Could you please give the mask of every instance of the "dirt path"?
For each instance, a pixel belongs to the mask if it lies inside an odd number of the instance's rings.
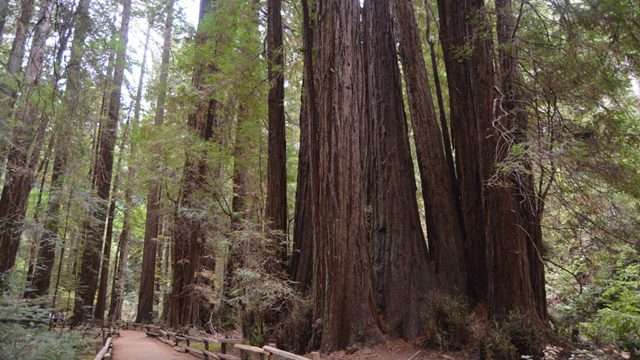
[[[146,336],[144,332],[139,331],[121,330],[120,337],[116,337],[113,344],[113,360],[193,360],[197,358],[187,354],[176,352],[172,347],[152,338]]]

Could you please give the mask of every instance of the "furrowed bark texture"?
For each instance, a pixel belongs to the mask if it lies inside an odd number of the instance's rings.
[[[38,86],[41,78],[45,52],[45,43],[51,28],[50,16],[53,4],[50,0],[43,0],[40,4],[37,24],[35,28],[28,62],[25,69],[23,89],[20,106],[16,114],[16,125],[13,131],[11,144],[7,158],[7,173],[0,200],[0,275],[4,274],[14,266],[16,258],[23,226],[29,194],[33,185],[34,173],[37,167],[44,136],[46,125],[42,119],[38,116],[40,112],[40,105],[38,93]]]
[[[360,15],[360,5],[358,0],[318,0],[315,8],[317,30],[313,45],[318,57],[314,60],[315,86],[317,90],[318,121],[313,125],[312,134],[318,138],[317,157],[312,163],[312,188],[318,188],[318,193],[313,195],[314,269],[313,291],[314,305],[314,336],[311,341],[325,351],[339,349],[358,342],[376,342],[382,338],[376,319],[376,313],[372,290],[371,272],[365,216],[366,197],[364,182],[362,147],[362,119],[364,115],[364,75]]]
[[[395,50],[389,0],[369,0],[364,3],[365,54],[366,92],[366,110],[363,127],[365,178],[367,182],[367,205],[366,210],[369,232],[369,247],[372,252],[375,299],[385,334],[415,339],[424,328],[423,306],[426,302],[426,297],[434,286],[433,272],[427,261],[427,247],[420,223],[416,198],[416,188],[403,104],[400,76]]]
[[[126,60],[126,51],[128,40],[128,34],[131,11],[131,0],[124,0],[118,47],[116,51],[116,56],[112,88],[109,99],[108,116],[102,127],[98,142],[97,156],[93,172],[93,182],[97,195],[98,201],[85,230],[85,239],[79,276],[79,280],[74,309],[74,323],[80,323],[89,317],[98,284],[98,276],[100,265],[100,255],[103,232],[108,214],[109,193],[111,188],[111,181],[113,169],[113,154],[117,132],[121,98],[121,88],[123,83]],[[106,239],[108,243],[110,247],[110,239]]]
[[[311,174],[311,151],[317,148],[317,144],[311,144],[316,140],[311,134],[311,124],[317,122],[316,99],[313,71],[313,28],[311,23],[308,0],[302,0],[303,20],[304,61],[303,86],[300,117],[300,145],[298,163],[298,167],[293,236],[293,248],[289,268],[289,274],[291,279],[296,282],[298,287],[303,291],[307,291],[312,287],[313,267],[313,230]]]
[[[209,165],[204,151],[187,152],[182,183],[179,208],[176,216],[174,229],[173,268],[171,303],[169,319],[169,324],[174,327],[190,324],[196,325],[201,323],[200,307],[208,303],[199,297],[198,290],[201,281],[197,275],[201,270],[203,257],[210,255],[206,250],[206,233],[203,214],[193,214],[193,209],[199,209],[199,200],[208,190]],[[188,127],[200,141],[210,141],[213,137],[213,130],[218,124],[216,113],[217,109],[217,102],[205,85],[204,81],[207,74],[216,70],[210,63],[204,62],[197,65],[193,75],[193,86],[201,94],[194,112],[189,115]],[[211,13],[215,6],[212,0],[200,0],[200,23],[196,41],[201,44],[207,41],[207,35],[202,28],[202,23],[205,16]]]
[[[485,184],[493,167],[491,158],[495,148],[483,142],[488,137],[492,119],[494,73],[491,59],[492,49],[483,0],[467,0],[455,1],[439,0],[438,5],[440,16],[440,36],[444,53],[449,89],[450,113],[456,154],[457,172],[459,180],[465,238],[465,254],[470,298],[475,302],[486,302],[489,297],[489,283],[490,255],[485,232]]]
[[[59,235],[61,208],[67,164],[70,150],[68,145],[69,135],[73,130],[72,125],[77,122],[80,111],[81,88],[84,75],[81,67],[81,63],[84,52],[84,42],[89,29],[89,0],[81,0],[78,4],[75,15],[74,38],[72,42],[71,53],[67,67],[67,82],[63,102],[63,113],[56,132],[54,148],[55,152],[51,177],[51,186],[46,213],[45,230],[41,236],[36,269],[34,273],[32,285],[35,296],[41,296],[48,293],[55,256],[55,250]]]
[[[452,294],[464,292],[467,286],[464,264],[464,229],[459,204],[455,175],[447,160],[447,154],[452,151],[443,142],[443,134],[447,129],[440,129],[435,111],[419,35],[412,0],[393,0],[400,53],[407,90],[417,156],[426,215],[427,233],[430,257],[434,264],[434,270],[439,282],[439,288]]]
[[[278,265],[274,264],[273,269],[278,271],[283,270],[287,259],[287,251],[286,238],[282,235],[287,232],[287,205],[286,162],[285,116],[284,103],[284,78],[283,74],[284,66],[282,18],[281,14],[282,0],[267,0],[268,19],[267,30],[267,51],[268,77],[271,85],[268,96],[268,156],[267,179],[266,219],[271,230],[282,233],[274,236],[277,257],[275,261],[281,263]]]

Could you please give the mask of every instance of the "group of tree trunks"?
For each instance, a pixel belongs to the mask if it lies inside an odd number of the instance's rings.
[[[294,244],[290,275],[312,293],[314,331],[312,345],[327,350],[343,348],[355,342],[375,341],[383,334],[414,339],[424,330],[429,298],[446,294],[486,308],[495,320],[516,312],[543,327],[546,317],[540,220],[541,208],[533,190],[532,175],[515,169],[498,173],[498,163],[505,160],[513,144],[526,142],[527,120],[519,101],[514,21],[510,1],[496,0],[499,61],[494,61],[491,23],[483,0],[439,1],[440,31],[449,90],[450,131],[446,120],[438,124],[412,2],[408,0],[357,1],[319,0],[310,4],[303,0],[305,60],[303,107],[301,114],[301,145]],[[427,241],[422,234],[415,194],[415,186],[396,50],[397,41],[404,75],[426,213]]]
[[[440,35],[448,83],[449,111],[445,111],[437,72],[433,73],[440,118],[435,107],[412,0],[302,0],[304,60],[302,104],[300,115],[300,145],[292,255],[286,254],[287,204],[282,0],[267,0],[266,58],[268,69],[268,160],[265,214],[274,255],[268,270],[282,277],[289,276],[313,302],[313,329],[308,345],[326,350],[342,349],[354,343],[378,341],[387,335],[416,340],[424,329],[430,298],[443,295],[466,299],[473,305],[483,307],[497,320],[515,311],[544,327],[546,312],[540,219],[544,203],[536,197],[528,158],[519,166],[505,170],[497,165],[506,160],[514,143],[526,146],[528,122],[520,103],[516,27],[510,0],[495,0],[496,24],[491,23],[484,0],[438,0]],[[39,81],[53,2],[41,0],[20,96],[14,83],[1,83],[0,130],[14,110],[17,121],[11,139],[0,139],[0,154],[8,160],[0,205],[0,274],[14,267],[28,200],[47,122],[38,118],[35,92]],[[83,222],[83,243],[73,321],[104,317],[114,208],[112,176],[132,1],[124,0],[117,47],[111,57],[113,65],[106,75],[110,91],[103,106],[109,111],[100,121],[91,176],[97,201]],[[203,325],[212,311],[199,289],[212,285],[200,273],[215,268],[213,247],[207,241],[207,210],[201,199],[216,197],[209,182],[218,171],[203,148],[196,146],[187,152],[171,237],[172,288],[165,309],[169,326]],[[69,154],[63,137],[74,125],[64,120],[56,125],[55,154],[45,227],[26,295],[33,297],[47,294],[53,268],[63,189]],[[137,322],[152,322],[159,239],[162,221],[160,181],[149,183]],[[196,142],[215,142],[220,121],[214,89],[206,83],[206,76],[217,71],[214,58],[197,60],[191,80],[199,98],[187,122]],[[89,0],[80,0],[77,8],[63,104],[66,119],[77,120],[83,74],[80,67],[89,26]],[[125,218],[118,245],[109,317],[119,319],[130,235],[131,185],[136,170],[130,166],[125,187]],[[242,228],[240,219],[248,209],[246,195],[247,179],[240,160],[243,151],[238,130],[234,154],[232,231]],[[162,58],[154,124],[163,124],[170,53],[174,1],[167,1]],[[7,67],[10,74],[18,76],[34,6],[33,0],[23,0]],[[426,237],[422,229],[409,136],[412,132],[426,216]],[[197,45],[209,40],[203,21],[216,10],[216,0],[201,0]],[[241,266],[240,255],[230,252],[227,273]],[[410,121],[405,117],[402,83],[406,86]],[[142,71],[133,126],[139,119]],[[241,104],[236,125],[240,129],[244,112]],[[233,279],[227,275],[224,286],[230,287]],[[5,17],[0,16],[0,36]]]

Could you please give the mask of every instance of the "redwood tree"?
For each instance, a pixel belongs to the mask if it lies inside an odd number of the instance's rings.
[[[68,137],[74,122],[78,122],[81,104],[79,100],[81,96],[81,88],[84,77],[81,65],[85,47],[85,41],[89,28],[89,0],[81,0],[78,4],[75,14],[74,36],[71,49],[69,61],[66,68],[67,72],[67,79],[66,88],[63,100],[63,114],[57,125],[54,148],[55,152],[51,177],[51,185],[46,214],[45,229],[41,237],[32,284],[34,295],[39,296],[47,294],[49,290],[49,286],[54,263],[56,245],[59,233],[61,204],[63,197],[63,191],[69,154]]]
[[[267,0],[267,52],[268,76],[270,83],[268,98],[268,150],[266,220],[271,230],[282,233],[287,232],[287,209],[286,156],[285,122],[284,99],[284,81],[283,70],[284,66],[282,18],[281,13],[282,0]],[[282,244],[277,244],[278,261],[285,263],[287,256],[285,238],[280,235],[273,237]]]
[[[152,316],[155,282],[155,274],[157,254],[157,246],[161,222],[161,185],[159,180],[154,178],[149,185],[146,205],[147,211],[143,249],[143,258],[142,267],[143,271],[141,275],[140,286],[138,296],[138,308],[136,321],[140,322],[151,322]],[[165,25],[164,23],[162,55],[156,105],[156,110],[154,120],[154,125],[159,127],[164,123],[165,102],[167,89],[173,21],[173,14],[174,0],[167,1]]]
[[[85,241],[83,250],[74,310],[74,322],[78,323],[88,318],[90,312],[87,312],[93,304],[94,299],[98,284],[98,275],[100,267],[100,255],[103,231],[108,215],[108,207],[113,168],[113,156],[118,125],[121,100],[121,89],[123,82],[126,63],[126,51],[128,40],[128,34],[131,11],[131,0],[124,0],[123,4],[121,25],[119,31],[112,87],[109,98],[108,115],[101,130],[97,146],[97,157],[94,163],[93,176],[93,185],[97,195],[98,201],[84,230]],[[110,246],[110,238],[106,238],[105,246]]]
[[[45,55],[45,46],[51,27],[51,13],[53,6],[53,2],[49,0],[41,0],[37,23],[34,32],[28,61],[25,69],[24,82],[20,99],[19,109],[16,113],[16,124],[13,130],[7,161],[7,173],[0,200],[0,277],[14,266],[19,245],[29,194],[33,185],[34,175],[38,162],[46,125],[40,117],[38,87],[41,78]]]

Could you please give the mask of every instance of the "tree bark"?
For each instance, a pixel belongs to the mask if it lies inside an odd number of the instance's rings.
[[[85,240],[78,286],[74,309],[74,322],[78,323],[87,319],[90,313],[86,311],[92,307],[97,286],[100,263],[100,254],[102,234],[108,214],[108,203],[113,167],[113,154],[117,132],[121,98],[121,89],[124,77],[129,24],[131,12],[131,0],[124,0],[121,26],[119,32],[119,39],[114,70],[113,85],[110,96],[108,115],[99,140],[99,152],[95,164],[95,169],[93,173],[94,185],[99,199],[85,233]]]
[[[200,199],[208,190],[208,179],[209,167],[205,151],[187,151],[182,182],[179,208],[176,215],[174,231],[172,291],[169,324],[174,327],[190,324],[196,325],[200,324],[200,305],[205,303],[199,297],[199,285],[200,281],[197,274],[201,269],[202,258],[207,255],[213,255],[205,252],[206,232],[203,213],[193,214],[193,209],[200,209]],[[218,125],[217,114],[217,101],[213,99],[209,89],[205,85],[205,76],[216,70],[210,60],[201,60],[196,66],[192,79],[193,85],[200,95],[195,111],[188,116],[188,127],[198,139],[205,142],[210,141],[213,137],[214,128]],[[214,0],[200,0],[200,22],[196,40],[197,44],[204,44],[208,40],[203,24],[203,19],[215,9]]]
[[[285,233],[287,232],[287,216],[286,151],[284,96],[284,64],[283,31],[281,11],[282,0],[267,0],[267,53],[268,75],[270,86],[268,97],[268,156],[267,179],[266,219],[270,230],[277,232],[273,239],[277,242],[274,263],[280,263],[273,268],[282,271],[287,259],[287,249]]]
[[[15,32],[7,64],[7,71],[8,81],[0,84],[0,91],[1,95],[0,102],[0,134],[9,134],[11,130],[8,125],[8,121],[11,117],[18,94],[18,79],[21,72],[28,32],[34,8],[34,0],[23,0],[21,3],[21,9],[20,16],[17,20],[15,26]],[[4,167],[4,162],[7,149],[6,138],[0,135],[0,167]],[[8,0],[5,7],[8,7]]]
[[[142,272],[140,275],[140,291],[138,294],[138,311],[135,322],[144,323],[153,321],[153,299],[156,268],[157,244],[158,238],[157,227],[154,229],[156,232],[155,236],[147,241],[145,223],[145,240],[142,253]],[[149,46],[149,39],[154,22],[150,19],[144,43],[144,54],[142,57],[142,64],[140,68],[140,77],[138,80],[138,90],[136,94],[136,103],[133,118],[133,130],[137,129],[140,118],[140,109],[142,97],[142,87],[144,83],[144,74],[147,63],[147,49]],[[127,188],[125,191],[125,197],[129,202],[125,202],[125,218],[122,229],[122,233],[128,236],[130,229],[125,229],[124,225],[130,226],[131,207],[134,205],[131,202],[131,193],[136,171],[133,165],[129,165],[127,177]],[[153,201],[152,208],[147,205],[148,209],[157,219],[160,199],[158,199],[160,194],[156,191],[153,195],[158,196],[155,198],[149,198],[148,201]],[[129,159],[131,164],[135,156],[135,146],[132,140],[130,147]],[[161,82],[160,86],[164,86],[164,89],[160,89],[160,96],[165,96],[167,83],[166,77]],[[173,16],[173,8],[172,4],[167,17]],[[156,117],[159,111],[164,114],[164,109],[156,109]],[[119,239],[129,241],[121,235]],[[162,62],[164,62],[164,49]],[[158,121],[156,118],[156,126]]]
[[[485,230],[485,184],[490,176],[487,167],[492,167],[491,155],[495,149],[489,144],[485,144],[491,126],[492,116],[494,73],[492,62],[491,37],[486,35],[488,31],[483,0],[467,0],[455,1],[439,0],[438,5],[440,16],[440,36],[444,54],[449,90],[450,112],[456,155],[457,171],[459,180],[465,238],[465,251],[470,299],[475,303],[486,303],[489,297],[489,283],[490,255]],[[471,49],[463,54],[460,49]]]
[[[55,142],[54,146],[55,152],[51,177],[51,186],[46,214],[45,229],[40,240],[40,245],[32,285],[35,297],[48,294],[52,270],[54,264],[56,244],[58,240],[58,233],[60,225],[60,214],[67,163],[69,156],[68,138],[73,130],[72,125],[78,119],[81,94],[81,88],[84,76],[81,66],[82,58],[84,54],[84,43],[89,27],[89,0],[81,0],[78,4],[75,16],[75,27],[69,62],[67,66],[67,81],[65,94],[63,100],[63,113],[60,119],[55,135]]]
[[[0,0],[0,44],[2,43],[4,31],[4,28],[6,24],[6,20],[9,13],[9,0]]]
[[[312,189],[319,189],[313,194],[314,270],[313,290],[314,306],[313,316],[314,324],[312,346],[317,345],[324,351],[339,349],[360,342],[366,343],[379,341],[382,336],[377,323],[371,278],[372,265],[369,258],[369,245],[365,220],[366,195],[364,187],[364,167],[362,135],[365,87],[360,17],[361,15],[359,0],[321,0],[316,2],[317,30],[313,45],[318,57],[314,62],[315,86],[318,90],[317,95],[318,122],[312,125],[312,135],[318,138],[317,160],[312,158]]]
[[[43,0],[40,4],[40,8],[37,25],[34,32],[29,58],[25,72],[23,93],[21,97],[24,101],[16,115],[16,126],[13,130],[12,140],[8,156],[6,178],[0,199],[0,275],[4,274],[14,266],[21,236],[23,223],[26,212],[27,202],[33,183],[34,173],[39,158],[46,126],[42,121],[38,121],[39,107],[37,89],[41,76],[44,59],[45,44],[51,28],[50,17],[53,4],[50,0]]]
[[[316,138],[311,133],[311,124],[317,122],[316,96],[314,84],[313,49],[314,30],[312,26],[309,5],[307,0],[302,0],[303,20],[303,37],[304,53],[303,86],[300,117],[300,141],[294,223],[293,236],[293,249],[289,269],[290,278],[297,283],[299,288],[305,292],[311,289],[313,277],[313,227],[312,204],[311,170],[312,152],[318,146],[314,142]]]
[[[454,169],[448,165],[447,157],[451,155],[451,148],[446,146],[443,140],[447,128],[441,129],[438,125],[438,120],[435,112],[419,35],[412,0],[393,0],[395,7],[396,25],[405,80],[414,131],[414,138],[420,175],[422,182],[422,194],[425,206],[429,251],[439,283],[439,288],[453,294],[464,292],[467,286],[464,265],[464,228],[460,210]]]
[[[159,180],[154,178],[150,182],[147,196],[146,209],[147,216],[145,224],[145,232],[144,236],[142,269],[144,269],[141,275],[138,302],[137,322],[150,322],[152,318],[156,261],[157,257],[157,245],[161,220],[161,188]],[[154,121],[155,126],[162,126],[164,119],[165,103],[167,88],[171,46],[173,21],[173,12],[174,0],[168,0],[166,12],[167,12],[163,34],[163,43],[156,109]]]

